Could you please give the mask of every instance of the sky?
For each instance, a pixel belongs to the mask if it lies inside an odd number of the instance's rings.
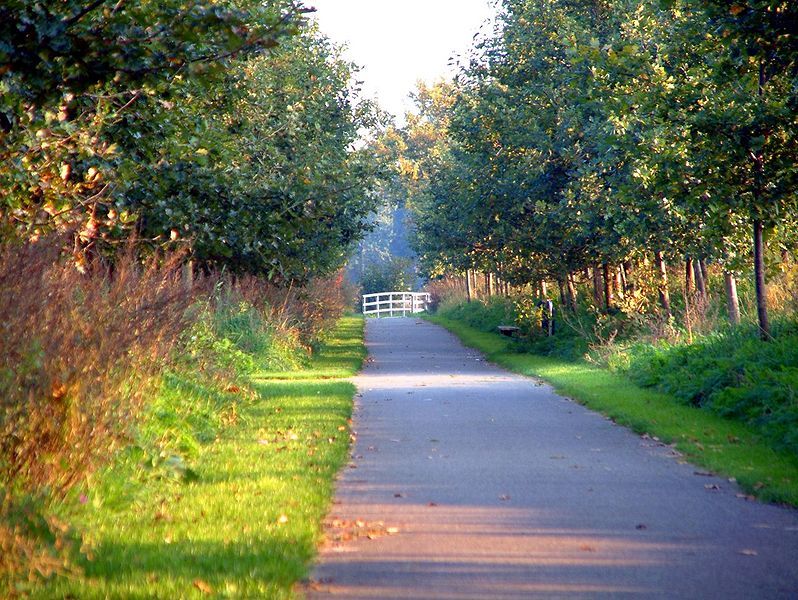
[[[490,0],[306,0],[305,4],[317,8],[315,17],[322,32],[335,42],[349,46],[345,56],[363,68],[358,79],[363,81],[363,90],[367,96],[376,97],[383,108],[397,116],[401,122],[403,114],[413,107],[407,95],[414,90],[419,79],[428,82],[454,74],[455,68],[448,64],[451,56],[465,53],[481,25],[495,13]]]

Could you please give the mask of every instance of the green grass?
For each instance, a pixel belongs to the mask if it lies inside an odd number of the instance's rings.
[[[341,379],[357,372],[366,353],[363,344],[363,319],[346,316],[303,370],[284,374],[256,373],[251,381],[258,395],[225,411],[227,423],[196,449],[191,465],[192,477],[153,476],[143,482],[123,481],[132,471],[123,467],[105,476],[113,481],[95,487],[83,504],[74,504],[71,521],[86,533],[90,557],[82,563],[84,574],[73,579],[59,578],[33,591],[36,598],[291,598],[295,583],[306,576],[321,534],[320,524],[329,506],[335,475],[347,458],[350,439],[349,426],[355,386]],[[128,488],[127,501],[105,502],[98,495],[112,487]]]
[[[551,383],[558,392],[602,413],[639,433],[646,433],[666,443],[672,443],[692,463],[727,477],[734,477],[744,490],[766,501],[798,506],[798,461],[795,456],[775,450],[754,430],[743,424],[682,404],[671,396],[639,387],[623,376],[579,361],[573,362],[560,359],[513,352],[509,340],[496,333],[483,332],[458,321],[434,316],[427,319],[452,331],[467,345],[484,352],[489,360],[517,373],[541,378]]]

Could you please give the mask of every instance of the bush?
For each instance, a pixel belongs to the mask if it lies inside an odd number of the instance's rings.
[[[310,283],[307,287],[278,286],[255,277],[230,278],[212,274],[187,278],[180,255],[140,264],[132,250],[110,265],[99,260],[80,270],[60,252],[61,240],[43,239],[38,242],[0,249],[0,431],[0,595],[9,590],[25,591],[24,581],[71,570],[81,543],[80,536],[55,516],[62,501],[87,491],[90,474],[110,465],[127,473],[125,486],[102,491],[108,501],[125,494],[136,481],[168,477],[180,482],[197,476],[191,464],[201,444],[213,440],[221,428],[236,423],[239,405],[254,398],[248,376],[259,370],[284,370],[299,367],[347,305],[340,274]],[[112,482],[115,478],[93,477],[94,481]]]
[[[693,344],[680,343],[636,344],[619,351],[610,363],[611,368],[624,372],[638,385],[655,388],[671,395],[684,403],[709,410],[726,417],[742,421],[758,429],[778,448],[798,454],[798,337],[798,322],[782,321],[774,323],[774,340],[767,342],[760,341],[751,325],[717,331],[696,339]]]
[[[497,326],[515,323],[515,315],[513,303],[504,297],[493,297],[485,301],[475,300],[471,302],[464,302],[451,306],[442,307],[439,311],[440,315],[446,318],[461,321],[478,330],[488,332],[496,332]]]
[[[190,320],[189,306],[198,287],[182,281],[179,257],[140,266],[131,250],[112,266],[98,260],[82,271],[60,255],[60,240],[49,239],[30,244],[1,248],[0,253],[0,409],[0,481],[4,489],[0,506],[0,530],[4,559],[0,569],[12,573],[26,567],[31,572],[49,573],[63,562],[46,549],[47,544],[62,544],[62,527],[52,518],[37,514],[38,508],[57,502],[123,445],[145,394],[153,390],[161,363],[167,358],[179,334]]]
[[[97,262],[84,275],[68,262],[58,260],[58,245],[42,242],[3,250],[0,256],[0,332],[0,399],[0,478],[26,490],[42,489],[59,498],[119,442],[158,366],[167,357],[180,331],[189,321],[188,309],[194,291],[183,283],[177,261],[139,267],[131,254],[112,267]]]

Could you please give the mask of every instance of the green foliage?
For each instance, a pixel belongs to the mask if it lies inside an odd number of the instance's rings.
[[[795,397],[798,392],[798,327],[794,322],[777,322],[773,342],[764,342],[752,336],[749,328],[737,328],[716,332],[698,339],[692,344],[636,344],[622,351],[611,362],[612,368],[624,372],[639,385],[659,389],[686,404],[707,409],[722,416],[741,421],[759,430],[775,447],[798,455],[798,404]]]
[[[167,442],[153,466],[141,467],[141,453],[133,453],[106,473],[86,492],[88,503],[68,508],[84,533],[84,549],[92,558],[81,562],[84,572],[70,577],[59,577],[31,586],[30,595],[35,598],[74,597],[87,598],[155,596],[198,597],[211,593],[232,597],[288,598],[307,572],[321,534],[321,523],[330,503],[335,475],[346,460],[354,385],[340,379],[355,374],[365,354],[362,318],[350,317],[341,319],[326,335],[326,340],[301,369],[285,373],[251,374],[239,381],[251,391],[246,393],[199,377],[195,371],[169,374],[139,436]],[[180,444],[190,440],[188,451]]]
[[[454,320],[461,321],[476,329],[486,332],[496,332],[498,325],[513,325],[517,319],[513,303],[507,299],[494,297],[485,302],[475,301],[442,308],[439,312],[441,317]]]
[[[381,167],[371,151],[353,143],[381,124],[372,104],[359,101],[352,82],[356,68],[342,59],[337,49],[301,16],[304,8],[289,1],[219,3],[197,0],[186,3],[166,0],[110,6],[72,1],[51,5],[19,0],[2,9],[0,57],[0,126],[3,132],[0,175],[0,239],[35,239],[56,229],[73,235],[70,246],[79,265],[99,253],[114,259],[121,239],[133,234],[144,248],[175,247],[189,250],[196,266],[222,266],[238,272],[265,273],[273,280],[306,282],[314,276],[332,273],[344,264],[347,253],[368,228],[369,215],[377,204],[373,189]]]
[[[415,275],[412,260],[393,256],[383,260],[373,262],[365,266],[361,278],[362,294],[396,291],[411,291],[414,286]]]
[[[522,337],[513,339],[509,350],[521,353],[527,352],[545,356],[551,356],[572,360],[582,359],[588,351],[591,338],[581,334],[575,329],[564,324],[561,315],[555,314],[556,332],[554,336],[545,335],[540,326],[541,310],[535,301],[529,297],[522,297],[512,300],[494,297],[487,302],[477,301],[465,302],[442,308],[438,313],[443,318],[464,323],[480,331],[494,333],[499,325],[516,325],[522,328]]]
[[[795,251],[798,177],[796,146],[796,44],[786,32],[795,22],[795,9],[782,3],[756,2],[736,4],[682,0],[661,3],[621,0],[601,4],[558,0],[538,2],[503,0],[495,30],[476,41],[472,55],[452,84],[420,88],[416,114],[398,138],[405,186],[416,214],[416,249],[428,274],[461,273],[467,269],[494,273],[517,286],[578,278],[588,270],[612,273],[620,263],[646,271],[656,255],[668,262],[694,258],[717,263],[732,274],[752,266],[750,237],[755,223],[765,226],[771,247]],[[658,291],[663,313],[671,313],[661,274],[627,291],[637,306],[654,307]],[[765,313],[764,290],[759,289],[760,314]],[[596,294],[595,309],[609,309]]]

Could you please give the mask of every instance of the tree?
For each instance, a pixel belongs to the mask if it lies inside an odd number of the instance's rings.
[[[141,245],[185,247],[196,265],[260,273],[278,281],[302,281],[340,268],[355,242],[364,234],[376,203],[374,190],[381,168],[368,147],[355,147],[358,136],[382,126],[373,105],[359,100],[352,80],[355,67],[341,59],[337,50],[302,18],[302,5],[280,0],[266,3],[244,1],[226,7],[202,0],[185,3],[166,0],[131,4],[78,3],[73,1],[46,8],[35,2],[18,2],[0,26],[8,28],[9,45],[0,47],[3,85],[9,90],[0,103],[6,129],[0,173],[4,239],[33,239],[52,230],[73,231],[75,259],[80,266],[97,254],[112,257],[120,240],[134,234]],[[32,39],[38,39],[44,50],[34,57]]]

